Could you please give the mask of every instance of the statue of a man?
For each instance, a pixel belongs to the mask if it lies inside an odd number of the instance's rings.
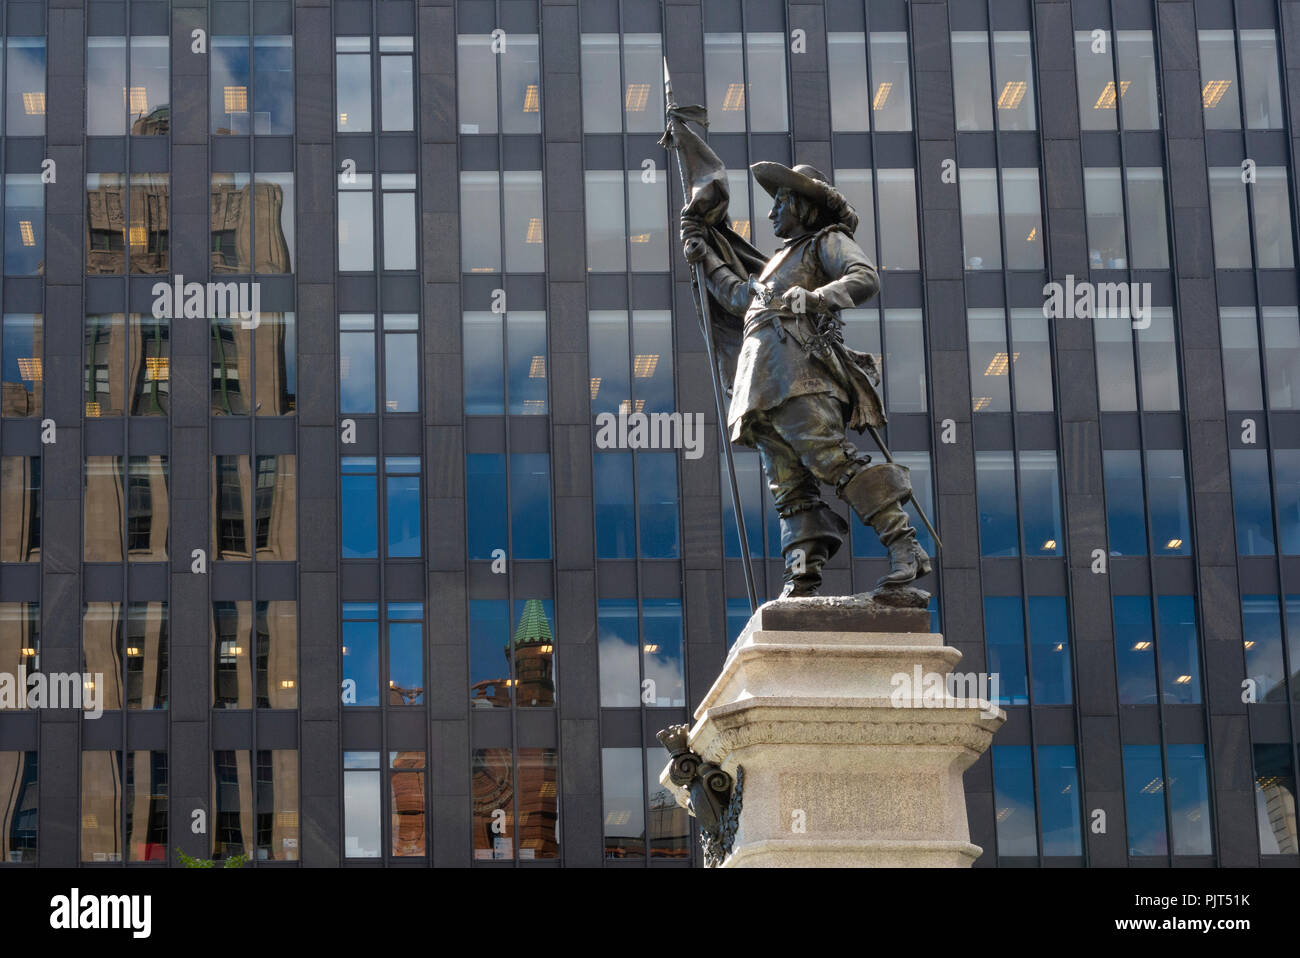
[[[889,463],[870,465],[870,458],[847,440],[847,429],[884,425],[877,387],[880,379],[873,357],[844,346],[839,311],[864,304],[880,290],[877,270],[852,237],[859,217],[817,168],[765,162],[752,166],[756,180],[775,199],[769,216],[777,236],[786,240],[754,281],[740,274],[709,242],[709,226],[684,214],[681,232],[687,261],[702,264],[709,293],[721,308],[744,322],[727,423],[731,441],[758,449],[781,522],[782,551],[786,564],[783,597],[817,595],[825,562],[838,550],[849,527],[822,499],[821,484],[831,485],[889,550],[890,570],[876,585],[897,586],[929,573],[932,565],[901,505],[912,494],[907,468]]]

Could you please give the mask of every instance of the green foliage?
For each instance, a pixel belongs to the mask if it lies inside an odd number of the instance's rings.
[[[196,858],[188,855],[178,847],[177,852],[182,866],[186,868],[213,868],[218,866],[218,861],[211,859]],[[227,859],[219,865],[224,868],[239,868],[244,866],[248,860],[246,855],[240,854]]]

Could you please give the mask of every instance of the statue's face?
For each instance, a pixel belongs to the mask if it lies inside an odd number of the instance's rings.
[[[769,218],[773,224],[774,231],[777,236],[784,239],[796,236],[803,230],[802,215],[802,209],[795,196],[790,190],[783,188],[777,191],[772,209],[769,214]]]

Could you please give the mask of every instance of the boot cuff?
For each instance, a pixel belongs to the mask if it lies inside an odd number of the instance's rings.
[[[871,517],[882,509],[902,501],[911,495],[910,470],[905,466],[895,463],[880,463],[869,466],[860,471],[848,482],[839,494],[849,504],[864,522],[869,524]]]

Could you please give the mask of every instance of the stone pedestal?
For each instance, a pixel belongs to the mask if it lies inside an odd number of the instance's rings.
[[[962,774],[989,745],[1006,715],[987,700],[984,684],[944,681],[961,656],[930,631],[926,609],[885,606],[864,597],[777,600],[759,608],[729,654],[722,671],[695,714],[688,740],[691,751],[742,781],[739,816],[721,867],[969,867],[982,851],[970,842]],[[687,805],[688,791],[672,784],[667,768],[660,780]]]

